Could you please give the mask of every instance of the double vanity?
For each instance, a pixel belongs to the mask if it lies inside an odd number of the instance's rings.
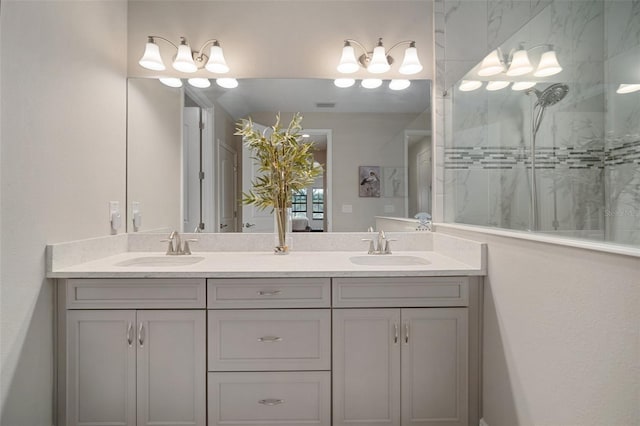
[[[280,257],[269,251],[273,235],[198,235],[190,256],[165,256],[158,235],[126,235],[48,246],[48,277],[56,279],[57,308],[57,425],[202,425],[218,426],[389,425],[477,425],[480,412],[480,344],[482,276],[486,274],[484,245],[431,232],[398,233],[395,253],[387,255],[366,255],[365,233],[296,235],[292,254]]]

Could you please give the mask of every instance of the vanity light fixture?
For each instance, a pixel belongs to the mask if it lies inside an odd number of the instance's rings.
[[[620,84],[616,91],[617,94],[627,94],[632,93],[638,91],[640,91],[640,84]]]
[[[156,43],[156,39],[165,41],[173,46],[177,51],[172,63],[173,68],[179,71],[187,73],[193,73],[203,67],[213,73],[223,74],[229,71],[228,67],[218,40],[214,39],[207,40],[197,52],[192,51],[185,37],[180,37],[180,44],[178,45],[163,37],[154,35],[148,37],[144,53],[138,64],[145,68],[156,71],[162,71],[166,69],[161,57],[159,47]],[[210,46],[209,55],[204,53],[206,46]]]
[[[159,81],[163,84],[170,87],[178,88],[182,87],[183,84],[181,79],[173,77],[161,77],[160,76]]]
[[[510,77],[526,75],[533,71],[533,75],[537,77],[548,77],[559,73],[563,70],[558,61],[553,45],[549,44],[541,44],[525,50],[522,42],[518,48],[513,50],[509,55],[503,54],[500,48],[494,50],[484,58],[477,71],[477,75],[485,77],[488,76],[494,76],[503,73]],[[534,67],[529,58],[529,52],[539,48],[543,48],[547,49],[541,56],[538,64],[534,72]]]
[[[529,89],[534,87],[537,83],[535,82],[515,82],[512,86],[512,90],[515,91],[521,91]]]
[[[334,80],[334,85],[340,88],[345,88],[352,87],[355,83],[355,79],[347,78],[339,78]]]
[[[365,68],[369,72],[375,74],[380,74],[389,71],[394,60],[390,55],[391,51],[399,46],[408,44],[410,46],[405,49],[403,61],[398,70],[400,74],[409,75],[419,73],[423,68],[419,60],[415,45],[415,41],[410,40],[398,42],[386,51],[382,42],[382,38],[379,38],[377,44],[371,52],[357,41],[352,39],[345,40],[340,61],[337,67],[338,72],[349,74],[357,72],[361,67]],[[364,52],[357,59],[353,44],[357,46]]]
[[[509,81],[490,81],[487,83],[486,90],[489,91],[495,91],[503,89],[509,86],[512,83]]]
[[[462,80],[459,86],[459,90],[465,92],[472,91],[476,90],[482,86],[482,82],[481,81],[473,80]]]

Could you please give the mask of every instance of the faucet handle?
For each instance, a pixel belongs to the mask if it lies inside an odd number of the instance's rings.
[[[374,254],[375,252],[374,240],[372,239],[362,239],[362,241],[367,242],[369,242],[368,254]]]
[[[162,242],[168,242],[168,247],[166,253],[166,255],[175,255],[176,253],[176,251],[173,244],[173,240],[171,239],[163,239],[159,241]]]
[[[384,250],[384,254],[392,254],[391,250],[390,243],[394,241],[397,241],[397,239],[386,239],[385,244]]]
[[[189,242],[196,242],[199,240],[197,239],[184,239],[183,242],[182,254],[187,255],[191,255],[192,253],[189,244]]]

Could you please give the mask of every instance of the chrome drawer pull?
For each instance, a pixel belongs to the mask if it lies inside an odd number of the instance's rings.
[[[270,406],[274,406],[282,404],[285,402],[283,399],[261,399],[263,400],[259,400],[258,403],[263,405]]]
[[[144,347],[144,339],[145,339],[143,323],[140,323],[138,333],[138,340],[140,347]]]
[[[398,343],[398,324],[396,323],[394,323],[394,343]]]
[[[128,323],[127,336],[127,341],[129,346],[132,346],[133,340],[132,334],[131,334],[133,327],[132,323],[130,322]]]
[[[258,294],[262,296],[273,296],[278,295],[282,292],[279,290],[271,290],[267,291],[258,291]]]
[[[405,343],[409,344],[409,323],[405,323]]]
[[[256,339],[260,342],[267,343],[272,343],[279,342],[283,341],[283,338],[276,336],[266,336]]]

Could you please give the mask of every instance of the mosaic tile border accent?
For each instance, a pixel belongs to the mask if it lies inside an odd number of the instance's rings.
[[[609,148],[589,148],[565,147],[537,148],[536,153],[536,169],[553,169],[557,168],[580,169],[602,169],[606,167],[624,164],[636,164],[640,166],[640,140]],[[528,149],[517,147],[481,147],[457,147],[444,149],[444,168],[450,170],[481,169],[485,170],[508,170],[520,167],[531,168],[531,162]]]

